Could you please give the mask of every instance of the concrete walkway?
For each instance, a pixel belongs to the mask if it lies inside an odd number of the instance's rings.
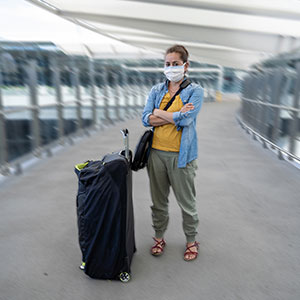
[[[194,262],[185,262],[182,258],[185,240],[181,227],[181,215],[173,195],[170,196],[170,224],[166,237],[167,245],[165,254],[157,259],[148,254],[152,241],[148,179],[145,170],[134,173],[134,201],[137,249],[132,266],[132,280],[125,285],[118,281],[92,280],[78,269],[81,257],[77,239],[75,200],[78,181],[73,170],[75,164],[90,159],[100,159],[105,153],[122,148],[122,138],[118,130],[126,126],[130,132],[130,142],[133,149],[143,129],[139,119],[126,121],[82,140],[74,146],[67,147],[52,158],[45,159],[20,176],[8,180],[0,185],[0,300],[118,300],[189,299],[217,300],[222,299],[235,300],[300,300],[300,171],[284,161],[280,161],[268,150],[263,149],[259,143],[251,140],[235,121],[235,114],[239,106],[238,100],[226,99],[221,103],[208,103],[204,105],[198,119],[199,153],[197,180],[197,195],[200,218],[199,239],[201,244],[199,259]]]

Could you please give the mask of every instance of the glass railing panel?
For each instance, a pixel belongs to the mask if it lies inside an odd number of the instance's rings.
[[[58,133],[58,116],[56,106],[50,106],[48,107],[41,107],[40,109],[40,113],[39,117],[40,121],[40,128],[41,146],[44,146],[51,143],[58,139],[59,134]]]
[[[33,150],[32,146],[33,146],[32,142],[33,138],[32,131],[32,112],[28,109],[26,110],[19,111],[12,113],[6,113],[5,116],[6,138],[7,144],[7,156],[9,162],[16,159],[21,156],[29,153]]]
[[[89,86],[82,86],[82,85],[78,88],[80,88],[81,94],[81,98],[84,100],[90,100],[91,98],[91,87]]]
[[[6,108],[25,107],[30,105],[29,90],[30,89],[26,86],[9,86],[3,85],[2,88],[3,106]]]
[[[77,100],[76,99],[76,94],[75,89],[71,86],[63,85],[61,86],[62,98],[63,102],[68,102]]]
[[[82,104],[81,109],[82,107],[81,113],[82,117],[82,121],[83,127],[88,127],[92,125],[93,121],[93,108],[91,102],[92,101],[86,100],[88,101],[83,101]]]
[[[56,92],[54,87],[42,85],[37,86],[37,90],[38,102],[40,106],[49,105],[55,105],[56,101]]]
[[[78,126],[77,117],[77,110],[76,105],[69,103],[71,104],[66,104],[63,109],[64,129],[64,134],[67,136],[72,134],[76,132]]]

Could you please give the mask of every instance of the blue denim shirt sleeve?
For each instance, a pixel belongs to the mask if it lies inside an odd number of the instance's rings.
[[[173,115],[173,119],[177,128],[177,130],[179,130],[183,127],[188,126],[193,122],[200,110],[203,102],[204,90],[199,86],[194,89],[192,94],[188,102],[188,103],[192,103],[194,105],[194,109],[190,111],[184,113],[180,112],[174,112]]]
[[[149,117],[152,113],[155,107],[155,85],[151,90],[150,92],[146,103],[144,109],[142,116],[142,121],[143,125],[147,127],[151,126],[149,122]]]

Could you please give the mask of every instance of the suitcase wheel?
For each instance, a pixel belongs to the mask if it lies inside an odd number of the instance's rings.
[[[82,264],[78,267],[82,270],[85,270],[85,262],[82,262]]]
[[[130,274],[126,272],[121,272],[123,273],[120,273],[119,277],[120,281],[124,283],[128,282],[131,278]]]

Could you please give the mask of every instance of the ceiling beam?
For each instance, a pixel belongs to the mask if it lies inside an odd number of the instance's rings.
[[[259,0],[238,0],[240,1],[232,0],[184,0],[186,1],[178,0],[130,0],[132,1],[142,3],[146,3],[159,4],[173,6],[185,7],[218,11],[225,12],[243,14],[248,15],[263,16],[298,20],[300,19],[300,1],[292,1],[288,0],[284,1],[280,0],[265,1]]]
[[[187,44],[182,43],[187,47],[192,59],[196,57],[201,60],[209,58],[211,62],[212,60],[218,64],[226,62],[226,66],[231,67],[235,67],[239,66],[243,69],[252,64],[266,57],[261,57],[258,53],[248,52],[229,51],[223,49],[205,48],[194,46]],[[128,39],[130,42],[130,44],[149,49],[159,50],[163,54],[166,49],[174,43],[167,44],[163,41],[156,40],[156,41],[151,40],[147,41],[143,41],[133,40]],[[126,39],[123,40],[127,41]]]
[[[70,12],[61,12],[60,15],[65,17],[88,21],[97,22],[129,28],[138,28],[142,30],[163,34],[173,39],[182,40],[188,42],[190,41],[214,45],[218,45],[252,51],[265,52],[274,53],[278,45],[278,41],[279,35],[268,34],[256,32],[249,32],[238,30],[230,30],[222,28],[219,28],[196,26],[185,24],[180,24],[163,21],[157,21],[134,19],[101,15],[97,14],[89,14]]]

